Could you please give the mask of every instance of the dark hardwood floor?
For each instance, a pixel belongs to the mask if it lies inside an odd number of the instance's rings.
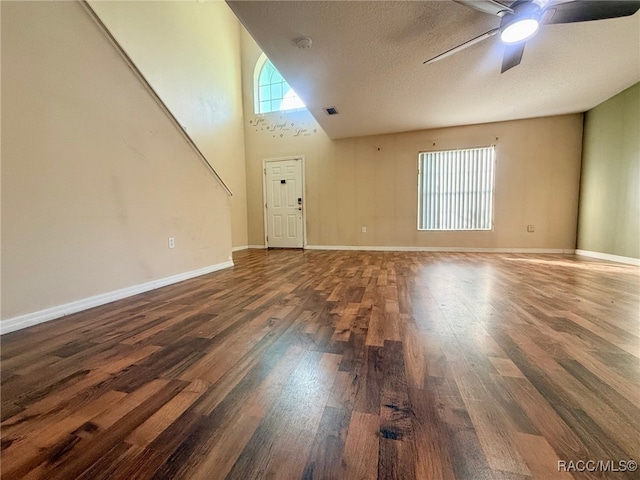
[[[640,460],[640,268],[553,255],[473,254],[251,250],[235,254],[235,267],[3,336],[1,340],[2,479],[259,479],[492,479],[639,478],[639,472],[597,472],[598,466],[578,461],[613,461],[609,469],[622,469],[617,461]],[[582,472],[558,471],[558,461],[574,467]]]

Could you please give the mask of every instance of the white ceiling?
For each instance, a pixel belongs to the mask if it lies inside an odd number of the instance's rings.
[[[499,18],[478,12],[449,0],[413,1],[228,1],[229,5],[256,41],[294,89],[329,136],[339,138],[545,116],[586,111],[640,80],[640,12],[630,17],[572,24],[542,26],[538,35],[528,42],[520,65],[500,75],[502,45],[496,36],[431,65],[423,65],[423,61],[499,25]],[[310,49],[298,49],[292,40],[306,35],[314,41]],[[322,109],[334,105],[341,114],[329,117]]]

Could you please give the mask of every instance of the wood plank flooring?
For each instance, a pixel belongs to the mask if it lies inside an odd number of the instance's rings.
[[[234,255],[235,267],[3,336],[1,359],[1,479],[315,479],[461,479],[475,480],[640,478],[639,472],[595,471],[579,461],[619,461],[640,460],[640,268],[563,256],[541,255],[250,250]],[[558,461],[570,462],[585,471],[558,471]]]

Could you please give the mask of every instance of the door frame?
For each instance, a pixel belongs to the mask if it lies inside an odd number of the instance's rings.
[[[281,157],[262,159],[262,168],[263,172],[262,176],[263,196],[263,220],[264,240],[265,248],[269,248],[268,239],[267,241],[268,233],[267,202],[266,167],[268,162],[272,162],[292,160],[301,160],[302,194],[303,201],[302,204],[302,222],[303,244],[302,248],[306,250],[307,244],[306,206],[307,203],[305,175],[305,155],[295,155],[293,156]]]

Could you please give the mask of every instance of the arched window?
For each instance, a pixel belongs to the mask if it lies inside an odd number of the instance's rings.
[[[293,110],[305,108],[304,104],[278,71],[263,53],[258,60],[254,73],[254,92],[255,114]]]

